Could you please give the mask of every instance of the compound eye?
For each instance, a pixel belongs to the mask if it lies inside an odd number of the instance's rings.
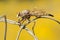
[[[29,11],[28,10],[24,10],[21,12],[25,15],[29,13]]]

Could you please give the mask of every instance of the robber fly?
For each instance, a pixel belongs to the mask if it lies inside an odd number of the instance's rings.
[[[36,9],[31,11],[29,10],[24,10],[18,13],[17,16],[18,18],[22,17],[21,18],[23,19],[21,20],[19,19],[18,21],[19,24],[20,22],[26,20],[31,21],[29,20],[31,16],[36,16],[34,17],[40,18],[42,16],[48,16],[55,17],[51,14],[46,13],[46,11]]]

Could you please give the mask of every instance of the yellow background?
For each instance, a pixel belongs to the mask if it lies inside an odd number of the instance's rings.
[[[7,0],[5,1],[0,1],[0,15],[6,14],[7,15],[7,19],[8,17],[9,19],[17,21],[17,17],[16,16],[19,11],[26,9],[30,9],[30,10],[34,8],[35,7],[39,8],[37,9],[41,8],[39,9],[44,9],[49,13],[53,14],[55,17],[53,17],[60,21],[60,1],[58,0],[32,0],[34,1],[23,0],[17,1],[19,0]],[[55,22],[48,19],[38,19],[35,26],[34,31],[35,29],[35,33],[39,40],[60,40],[60,25]],[[18,33],[19,28],[18,25],[8,24],[7,38],[7,40],[16,40],[16,37]],[[32,36],[30,35],[29,34],[29,33],[25,31],[27,30],[23,30],[22,32],[19,40],[34,40]],[[0,22],[0,40],[4,40],[4,23],[2,22]],[[28,24],[28,28],[31,29],[33,25],[33,24],[32,22],[29,26]]]

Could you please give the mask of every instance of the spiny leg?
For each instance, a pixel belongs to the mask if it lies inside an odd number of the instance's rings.
[[[25,26],[24,25],[22,25],[24,23],[25,20],[22,20],[20,21],[20,19],[18,19],[19,27],[20,28],[18,32],[18,34],[16,40],[19,40],[20,35],[22,31]],[[21,23],[22,22],[22,23]],[[21,26],[21,27],[20,27]]]

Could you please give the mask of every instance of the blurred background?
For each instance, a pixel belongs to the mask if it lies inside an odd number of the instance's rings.
[[[43,9],[46,10],[47,13],[50,13],[54,15],[55,17],[54,18],[60,21],[60,1],[58,0],[0,0],[0,15],[6,14],[7,18],[13,20],[17,21],[17,19],[18,19],[16,15],[17,15],[18,12],[23,10],[26,9],[32,10],[35,6],[36,7],[39,9]],[[46,19],[40,18],[42,19],[37,19],[36,24],[34,30],[35,33],[39,40],[60,40],[60,25],[53,21],[48,19]],[[19,28],[18,25],[9,24],[8,22],[8,27],[7,31],[8,29],[7,34],[7,40],[16,40],[16,37],[18,33]],[[19,40],[34,40],[32,36],[30,35],[29,34],[26,30],[23,30],[20,36]],[[4,22],[0,22],[0,40],[4,40]],[[33,22],[27,26],[30,30],[31,29],[33,25]]]

